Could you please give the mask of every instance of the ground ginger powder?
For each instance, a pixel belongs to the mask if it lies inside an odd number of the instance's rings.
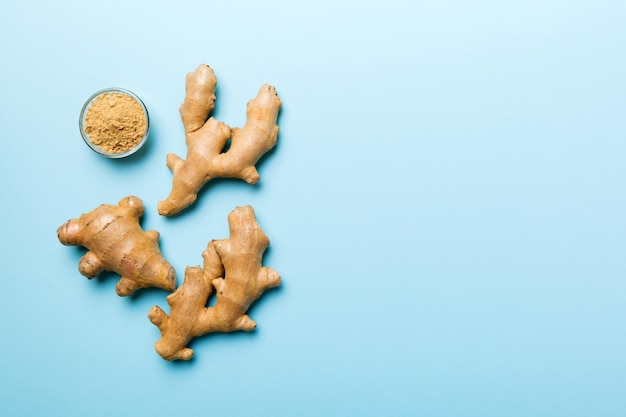
[[[145,135],[147,127],[147,120],[142,106],[131,96],[120,93],[107,93],[96,98],[91,104],[85,116],[84,131],[89,137],[92,143],[107,153],[122,153],[130,150],[138,144]]]

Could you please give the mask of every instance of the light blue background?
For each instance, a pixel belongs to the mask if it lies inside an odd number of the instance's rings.
[[[0,297],[0,406],[6,416],[348,416],[626,416],[626,116],[626,3],[622,1],[453,1],[311,2],[265,1],[55,2],[20,0],[0,4],[0,112],[2,204],[2,287]],[[114,275],[88,281],[76,271],[82,250],[61,246],[55,231],[65,220],[134,193],[147,205],[142,227],[161,231],[161,249],[177,270],[180,284],[185,266],[199,264],[208,240],[228,237],[226,215],[237,205],[252,204],[272,244],[264,263],[282,273],[283,286],[264,295],[249,313],[259,326],[253,333],[208,336],[192,343],[197,355],[189,364],[163,361],[152,348],[160,333],[145,316],[155,303],[169,311],[163,291],[145,291],[132,298],[116,297]],[[192,209],[173,219],[159,217],[155,205],[169,193],[172,175],[165,165],[166,153],[186,154],[178,107],[183,99],[185,74],[205,62],[215,69],[219,85],[215,116],[232,126],[244,125],[246,103],[264,82],[275,85],[283,103],[278,148],[260,164],[261,182],[256,186],[229,180],[210,184]],[[140,154],[125,160],[106,160],[87,149],[76,128],[81,105],[93,92],[112,85],[132,90],[146,102],[152,121],[149,144]]]

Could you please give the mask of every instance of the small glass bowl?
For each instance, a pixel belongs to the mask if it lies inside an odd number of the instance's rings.
[[[145,105],[139,97],[130,91],[120,88],[106,88],[95,93],[85,102],[80,113],[79,124],[80,133],[84,141],[92,150],[101,155],[110,158],[121,158],[129,156],[138,151],[145,143],[148,137],[149,131],[149,117],[147,109]],[[117,153],[110,153],[105,151],[93,143],[85,130],[85,119],[89,108],[95,99],[106,94],[113,94],[116,93],[123,94],[133,98],[142,108],[146,122],[146,129],[143,137],[134,147],[126,151]]]

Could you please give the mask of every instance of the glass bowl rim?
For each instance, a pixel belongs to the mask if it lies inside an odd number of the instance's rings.
[[[148,110],[144,103],[136,94],[129,90],[117,87],[110,87],[108,88],[102,89],[92,94],[85,102],[81,110],[79,118],[79,127],[81,135],[84,141],[90,149],[99,154],[106,157],[115,159],[129,156],[137,152],[145,143],[148,137],[150,124]],[[126,151],[117,153],[109,153],[92,143],[88,135],[84,130],[87,111],[95,99],[102,95],[120,93],[131,97],[137,101],[143,110],[146,121],[146,129],[143,137],[134,147]]]

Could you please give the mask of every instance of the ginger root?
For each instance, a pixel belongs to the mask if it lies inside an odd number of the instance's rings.
[[[96,276],[105,270],[114,272],[122,276],[116,287],[117,294],[121,296],[130,295],[140,288],[156,287],[171,291],[176,288],[176,277],[174,269],[163,257],[158,246],[159,233],[154,230],[143,232],[138,220],[144,213],[144,204],[138,197],[130,196],[123,199],[116,205],[103,204],[92,211],[84,214],[78,218],[69,220],[57,229],[58,240],[65,245],[72,246],[81,245],[89,250],[81,259],[78,266],[80,273],[90,279]]]
[[[158,306],[154,306],[148,314],[149,320],[160,329],[161,337],[155,344],[156,351],[166,360],[182,359],[187,360],[193,356],[193,350],[187,346],[191,339],[212,332],[230,332],[238,330],[250,331],[256,327],[256,323],[246,314],[247,309],[265,290],[280,285],[280,277],[275,270],[262,266],[262,256],[269,244],[269,240],[256,221],[252,206],[236,207],[228,216],[230,239],[210,241],[203,253],[204,267],[186,267],[184,284],[166,298],[170,308],[170,317]],[[216,289],[216,303],[208,308],[206,302]]]
[[[278,132],[277,120],[281,102],[273,86],[265,84],[261,87],[256,97],[247,103],[247,121],[242,129],[233,128],[209,116],[214,107],[217,81],[213,70],[207,65],[202,64],[193,72],[188,74],[186,80],[186,96],[179,110],[185,131],[187,148],[187,156],[186,161],[172,153],[167,155],[166,162],[173,174],[172,187],[170,194],[166,199],[158,203],[158,213],[167,216],[174,215],[194,203],[201,188],[213,178],[238,178],[254,185],[261,178],[255,166],[259,158],[276,145]],[[224,151],[229,139],[231,140],[228,150]]]

